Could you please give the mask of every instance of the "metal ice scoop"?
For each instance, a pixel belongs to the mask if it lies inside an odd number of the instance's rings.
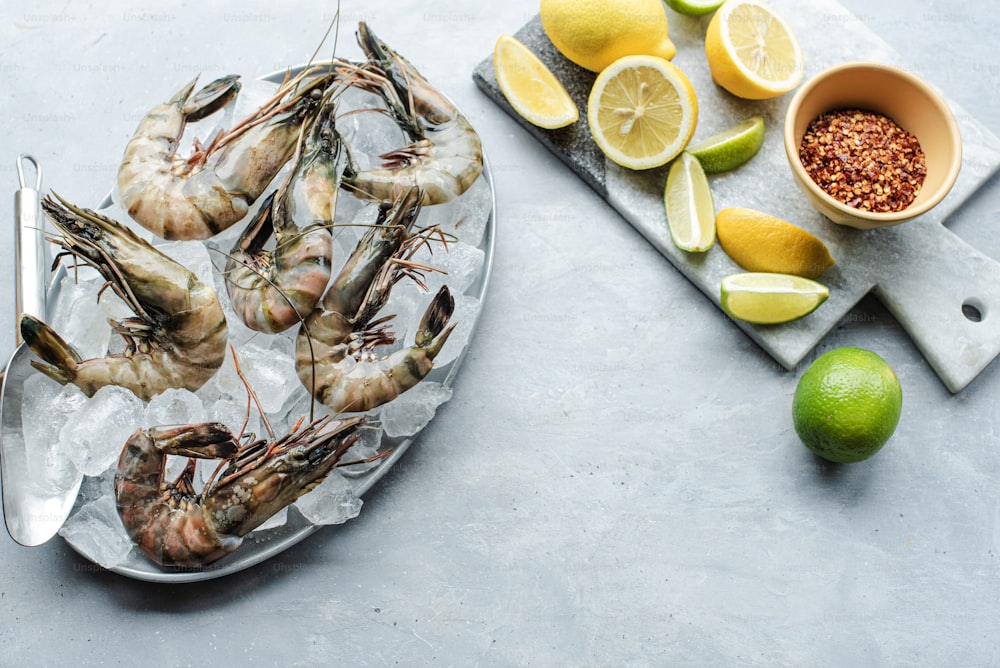
[[[8,532],[15,541],[26,546],[36,546],[45,542],[57,532],[67,517],[77,496],[82,476],[77,476],[73,483],[60,485],[45,484],[29,475],[27,448],[32,445],[25,442],[22,420],[22,402],[25,379],[34,372],[30,365],[31,351],[22,343],[18,327],[17,340],[18,346],[4,370],[0,401],[0,478],[4,519]],[[15,195],[15,247],[16,323],[25,312],[40,318],[45,318],[49,268],[40,210],[41,168],[31,155],[22,154],[17,161],[19,188]],[[34,188],[25,184],[23,167],[29,161],[35,168],[36,176]]]

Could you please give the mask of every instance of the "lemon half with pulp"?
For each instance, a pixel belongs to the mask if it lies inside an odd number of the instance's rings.
[[[690,140],[697,124],[698,106],[696,94],[688,77],[677,67],[665,59],[653,56],[627,56],[616,61],[597,76],[589,97],[587,118],[592,136],[598,146],[612,161],[627,168],[640,170],[662,166],[681,153]]]
[[[705,42],[706,55],[713,81],[738,97],[749,99],[767,99],[786,93],[798,85],[804,74],[804,61],[800,46],[790,25],[769,5],[759,0],[727,0],[712,18],[706,33]]]

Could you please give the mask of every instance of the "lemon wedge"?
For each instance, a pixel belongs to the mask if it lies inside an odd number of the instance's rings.
[[[804,64],[801,48],[791,27],[773,8],[760,0],[727,0],[710,20],[705,39],[706,54],[713,81],[738,97],[748,99],[766,99],[778,96],[795,88],[803,78]]]
[[[687,150],[698,159],[706,173],[712,174],[729,171],[743,165],[756,155],[764,144],[764,119],[760,116],[754,116],[726,130],[699,142],[689,145]]]
[[[811,313],[829,297],[829,291],[827,287],[815,281],[797,276],[785,274],[754,272],[728,275],[722,279],[720,302],[724,311],[734,318],[756,324],[778,324],[798,319]]]
[[[714,201],[707,178],[698,160],[685,150],[671,165],[667,177],[664,199],[669,231],[674,244],[682,250],[689,252],[705,252],[714,244],[716,236]]]
[[[804,229],[786,221],[764,213],[746,208],[733,207],[720,210],[716,216],[715,225],[719,243],[730,258],[746,271],[793,274],[812,279],[816,278],[836,263],[827,247],[820,239]]]
[[[493,55],[493,62],[499,88],[517,113],[534,125],[544,129],[556,129],[570,125],[579,119],[579,111],[566,89],[550,70],[521,42],[512,36],[504,34],[497,39]]]
[[[609,159],[627,168],[639,170],[662,166],[678,155],[690,141],[697,123],[698,105],[694,89],[688,77],[676,66],[659,56],[625,56],[614,62],[597,76],[588,100],[587,117],[593,140]]]

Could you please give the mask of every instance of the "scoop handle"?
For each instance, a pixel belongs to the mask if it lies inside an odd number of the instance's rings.
[[[47,248],[44,233],[44,225],[40,211],[40,196],[41,170],[36,161],[28,155],[21,155],[18,162],[18,172],[21,182],[14,196],[15,228],[15,284],[16,288],[15,305],[16,311],[15,322],[17,344],[21,343],[19,322],[22,314],[27,314],[40,318],[45,318],[47,290],[46,279],[49,270]],[[37,171],[36,188],[29,187],[24,184],[21,163],[25,160],[32,162]]]

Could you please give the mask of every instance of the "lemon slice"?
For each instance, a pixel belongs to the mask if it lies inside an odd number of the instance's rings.
[[[697,123],[698,105],[694,89],[686,75],[669,61],[655,56],[626,56],[616,61],[597,76],[588,100],[587,118],[594,141],[610,160],[627,168],[639,170],[662,166],[678,155],[689,142]]]
[[[734,95],[748,99],[768,99],[785,93],[796,87],[804,74],[804,63],[801,48],[789,24],[767,4],[759,0],[727,0],[712,18],[705,37],[706,55],[713,80]]]
[[[664,197],[669,231],[676,246],[682,250],[689,252],[705,252],[713,245],[716,237],[714,201],[707,178],[698,160],[685,151],[672,163],[668,173]]]
[[[821,239],[793,224],[767,214],[747,208],[731,207],[719,210],[715,222],[716,232],[721,246],[731,259],[747,271],[794,274],[807,278],[814,279],[836,263]]]
[[[764,119],[760,116],[755,116],[720,133],[688,146],[687,150],[698,159],[706,173],[711,174],[729,171],[746,163],[758,153],[764,142]]]
[[[823,303],[829,296],[829,288],[812,280],[792,275],[772,273],[742,273],[723,277],[721,284],[721,305],[725,312],[735,318],[755,324],[775,324],[787,322],[806,316]]]
[[[717,9],[723,4],[724,0],[664,0],[665,4],[673,10],[681,14],[689,16],[702,16],[708,14]]]
[[[493,62],[499,88],[517,113],[534,125],[546,129],[556,129],[570,125],[579,119],[579,111],[566,89],[549,69],[522,43],[512,36],[503,33],[495,44]]]

